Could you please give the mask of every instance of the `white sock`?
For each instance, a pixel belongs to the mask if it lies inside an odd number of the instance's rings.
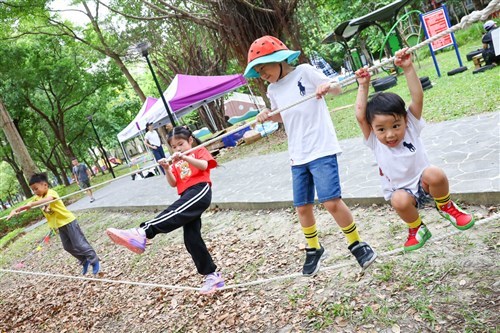
[[[140,236],[145,237],[146,237],[146,234],[144,229],[140,228],[136,228],[137,231]]]

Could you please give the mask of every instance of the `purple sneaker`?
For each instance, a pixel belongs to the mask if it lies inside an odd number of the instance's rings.
[[[205,280],[200,290],[201,295],[202,294],[210,294],[221,288],[225,285],[224,280],[221,275],[220,273],[215,272],[205,276]]]
[[[137,228],[127,229],[129,230],[124,230],[112,228],[107,228],[106,233],[114,243],[124,246],[130,250],[138,254],[142,254],[145,251],[146,237],[140,234]]]

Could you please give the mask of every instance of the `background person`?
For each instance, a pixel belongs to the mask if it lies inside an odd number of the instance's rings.
[[[73,165],[72,172],[77,183],[81,189],[89,189],[85,191],[90,198],[90,203],[94,202],[96,200],[93,196],[92,190],[89,188],[91,187],[90,183],[90,179],[92,176],[90,171],[84,164],[80,164],[77,159],[78,158],[72,158],[72,163]]]
[[[495,22],[491,20],[485,22],[483,26],[486,32],[482,38],[483,48],[483,52],[482,52],[486,65],[498,65],[500,62],[500,53],[497,57],[495,54],[495,49],[494,51],[492,32],[498,28]]]
[[[154,156],[155,161],[158,162],[160,159],[165,158],[165,154],[163,149],[159,135],[153,128],[153,124],[151,123],[147,123],[146,126],[147,133],[145,135],[145,145],[150,148]],[[160,168],[162,173],[165,175],[165,172],[163,168]]]

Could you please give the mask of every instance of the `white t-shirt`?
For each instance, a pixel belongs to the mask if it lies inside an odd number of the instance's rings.
[[[161,146],[161,142],[160,138],[158,134],[154,129],[153,131],[149,131],[145,134],[145,138],[149,143],[151,145],[157,146],[157,147]]]
[[[288,138],[288,149],[290,157],[291,165],[301,165],[325,156],[342,153],[331,118],[324,98],[318,99],[312,98],[280,113],[283,121]],[[322,72],[307,64],[303,64],[298,66],[291,72],[277,82],[269,85],[268,94],[273,110],[287,106],[315,92],[318,85],[329,82],[329,78],[325,76]]]
[[[420,137],[420,133],[425,125],[425,121],[422,117],[419,121],[408,109],[407,114],[407,124],[404,139],[398,146],[392,148],[387,146],[379,141],[373,131],[364,143],[373,150],[377,162],[380,170],[381,181],[385,199],[390,200],[393,192],[398,189],[408,189],[416,195],[418,191],[418,185],[422,172],[430,165],[425,148]]]

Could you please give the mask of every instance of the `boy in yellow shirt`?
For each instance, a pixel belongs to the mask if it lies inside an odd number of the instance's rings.
[[[8,219],[24,210],[28,210],[35,206],[38,206],[49,203],[40,207],[48,222],[48,226],[52,229],[58,231],[62,242],[63,248],[72,255],[77,258],[82,266],[82,275],[86,274],[90,264],[92,267],[92,271],[95,276],[100,270],[99,260],[94,250],[88,242],[80,228],[75,216],[69,211],[61,200],[52,201],[60,198],[57,192],[49,188],[47,174],[39,174],[35,174],[30,178],[29,185],[35,195],[32,201],[26,205],[15,209],[9,214]]]

